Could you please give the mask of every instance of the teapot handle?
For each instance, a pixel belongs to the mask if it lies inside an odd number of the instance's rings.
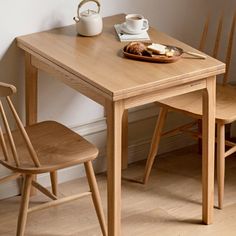
[[[88,2],[95,2],[96,3],[98,7],[98,12],[97,10],[98,14],[100,12],[100,8],[101,6],[99,1],[97,0],[82,0],[78,6],[77,13],[78,19],[79,17],[79,11],[82,6]]]

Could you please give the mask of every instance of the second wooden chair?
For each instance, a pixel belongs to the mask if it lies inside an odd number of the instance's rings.
[[[224,188],[225,164],[225,158],[227,157],[236,151],[236,144],[225,139],[225,125],[236,121],[236,87],[227,84],[229,76],[235,32],[236,20],[236,13],[235,11],[230,29],[228,44],[226,42],[224,45],[227,49],[226,63],[227,67],[226,73],[223,80],[223,84],[217,84],[216,101],[216,113],[217,135],[216,141],[217,143],[217,169],[218,191],[218,202],[220,210],[223,206]],[[186,124],[171,131],[163,133],[163,128],[168,111],[176,111],[200,120],[202,119],[202,94],[201,90],[196,92],[190,93],[172,98],[171,98],[156,102],[160,107],[159,115],[151,142],[151,146],[146,164],[143,181],[145,185],[148,181],[160,141],[161,136],[178,132],[186,132],[196,138],[201,138],[201,134],[192,130],[192,127],[197,124],[197,121]],[[220,43],[222,36],[224,17],[223,13],[219,18],[219,20],[214,48],[213,56],[216,58],[218,55]],[[200,45],[200,50],[203,50],[206,43],[210,21],[210,15],[205,24]],[[225,149],[225,145],[230,148],[226,151]]]

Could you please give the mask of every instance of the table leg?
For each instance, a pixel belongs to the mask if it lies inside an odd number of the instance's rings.
[[[121,159],[122,153],[121,149],[122,145],[122,119],[124,111],[122,102],[114,102],[108,101],[106,105],[107,115],[107,161],[108,175],[107,180],[108,178],[108,236],[121,236]]]
[[[203,134],[203,143],[202,174],[202,180],[203,192],[202,196],[203,204],[202,215],[202,219],[205,224],[211,224],[213,221],[214,194],[214,155],[215,133],[215,110],[216,102],[215,98],[216,94],[216,80],[215,76],[207,79],[207,86],[203,93],[203,130],[202,128]]]
[[[26,126],[34,124],[37,122],[37,89],[38,71],[36,67],[34,67],[31,63],[31,55],[28,53],[26,53],[25,56],[25,97],[26,117]]]
[[[30,54],[26,52],[25,55],[25,99],[26,119],[26,126],[32,125],[36,123],[37,123],[37,87],[38,73],[38,69],[31,64],[31,56]],[[31,188],[31,196],[36,195],[36,191],[37,192],[35,188]],[[36,176],[34,176],[33,179],[36,180]]]

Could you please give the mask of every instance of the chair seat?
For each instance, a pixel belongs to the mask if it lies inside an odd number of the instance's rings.
[[[236,87],[229,85],[223,85],[217,84],[216,97],[216,121],[220,121],[226,123],[224,124],[230,123],[236,120]],[[170,98],[159,101],[158,103],[161,106],[165,105],[174,110],[177,110],[188,113],[190,115],[197,118],[201,118],[202,114],[202,92],[200,91],[190,93]]]
[[[29,172],[32,173],[42,173],[67,167],[86,162],[92,160],[96,158],[98,154],[98,149],[92,144],[79,135],[68,128],[54,121],[46,121],[27,127],[26,130],[34,148],[37,154],[41,166],[36,168],[31,160],[28,152],[24,142],[18,130],[12,132],[15,142],[21,165],[20,168],[17,167],[13,164],[13,160],[8,163],[3,160],[4,158],[2,152],[0,155],[0,163],[9,168],[13,170],[18,171],[25,173]]]

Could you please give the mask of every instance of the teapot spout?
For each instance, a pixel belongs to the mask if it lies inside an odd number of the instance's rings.
[[[77,24],[79,22],[79,18],[77,17],[73,17],[73,19]]]

